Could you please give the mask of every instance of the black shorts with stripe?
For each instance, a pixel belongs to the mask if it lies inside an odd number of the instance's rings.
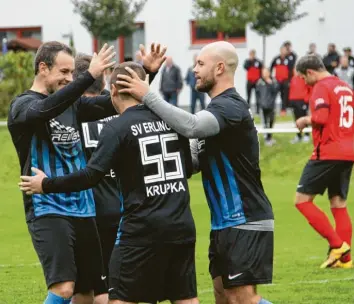
[[[266,231],[248,230],[240,229],[236,226],[218,230],[211,231],[210,237],[209,258],[210,263],[209,268],[210,273],[213,279],[221,276],[224,288],[228,289],[239,286],[264,284],[268,284],[272,283],[273,269],[274,231]]]

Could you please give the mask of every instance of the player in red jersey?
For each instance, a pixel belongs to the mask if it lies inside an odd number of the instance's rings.
[[[346,268],[352,268],[350,249],[352,234],[352,224],[347,209],[346,202],[354,158],[354,151],[353,147],[354,139],[353,114],[353,90],[344,82],[327,72],[321,58],[314,55],[308,55],[301,58],[296,67],[297,72],[303,77],[306,83],[313,86],[313,92],[309,101],[312,115],[300,118],[295,122],[300,131],[307,125],[312,125],[312,132],[314,147],[312,155],[305,167],[297,187],[296,198],[296,207],[306,218],[312,227],[322,236],[327,239],[330,247],[326,261],[322,264],[321,268],[335,267]],[[313,202],[316,195],[324,193],[327,188],[332,213],[335,220],[335,228],[333,228],[326,214],[317,207]]]

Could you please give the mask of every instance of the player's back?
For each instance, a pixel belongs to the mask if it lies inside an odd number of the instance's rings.
[[[329,76],[317,82],[313,89],[313,93],[310,100],[310,107],[312,115],[313,125],[313,139],[315,148],[312,155],[312,159],[331,160],[354,160],[354,134],[353,117],[354,111],[353,92],[347,83],[334,76]]]
[[[200,164],[203,177],[203,182],[206,195],[212,214],[212,229],[221,229],[254,221],[273,219],[272,207],[264,191],[261,179],[261,172],[259,166],[259,142],[257,133],[251,113],[247,104],[233,88],[224,92],[213,99],[206,109],[218,119],[221,131],[215,136],[204,139],[198,142]]]
[[[192,164],[188,140],[175,132],[164,122],[143,105],[137,105],[126,110],[120,117],[113,120],[108,124],[116,130],[119,143],[119,151],[116,156],[113,169],[116,173],[122,197],[122,219],[119,230],[119,241],[127,243],[182,242],[195,242],[195,229],[190,207],[190,199],[187,178],[191,173]]]

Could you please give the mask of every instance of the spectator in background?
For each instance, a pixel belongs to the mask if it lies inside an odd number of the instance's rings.
[[[275,102],[278,91],[278,85],[277,81],[272,78],[270,72],[268,68],[262,68],[262,78],[259,79],[256,85],[256,91],[257,99],[259,102],[262,111],[264,128],[273,128],[275,117]],[[271,133],[265,134],[265,144],[268,146],[272,146],[275,142],[272,137]]]
[[[166,57],[166,63],[162,71],[161,77],[161,81],[160,90],[163,95],[165,101],[172,104],[172,105],[177,106],[178,102],[178,95],[183,86],[182,78],[180,68],[174,64],[171,57]]]
[[[336,52],[336,48],[335,44],[331,43],[329,44],[328,45],[328,53],[324,56],[323,61],[324,64],[328,72],[332,74],[334,73],[335,68],[337,68],[339,64],[340,57],[337,51]]]
[[[252,49],[249,53],[249,58],[245,60],[244,64],[244,68],[247,72],[247,84],[246,88],[247,94],[247,101],[250,106],[252,90],[256,88],[257,81],[261,78],[261,73],[263,65],[261,61],[260,60],[256,58],[256,51]],[[257,98],[257,94],[256,96],[256,113],[259,114],[260,107]]]
[[[275,70],[275,78],[279,84],[278,88],[280,93],[282,102],[281,107],[281,114],[282,116],[286,115],[286,111],[288,104],[288,100],[289,82],[291,75],[291,63],[287,57],[288,55],[288,51],[284,45],[280,49],[280,55],[274,58],[271,64],[270,70],[271,76]]]
[[[340,59],[340,66],[334,70],[334,74],[343,81],[347,83],[353,90],[354,87],[354,68],[350,66],[349,65],[349,60],[347,56],[342,56]]]
[[[350,47],[345,47],[343,50],[345,56],[347,56],[349,61],[349,65],[350,67],[354,67],[354,57],[352,55],[352,51]]]
[[[195,115],[195,111],[197,100],[199,100],[201,107],[201,109],[205,109],[205,93],[203,92],[199,92],[195,89],[196,81],[195,74],[193,71],[195,64],[196,66],[197,54],[195,54],[193,58],[194,62],[193,66],[188,69],[187,72],[185,80],[188,86],[189,85],[191,89],[191,113]]]
[[[285,41],[283,45],[286,49],[287,53],[287,59],[289,60],[290,74],[290,79],[291,79],[293,72],[293,70],[295,66],[295,64],[297,57],[296,53],[292,51],[292,45],[290,41]]]
[[[319,54],[317,52],[317,47],[315,43],[310,43],[309,48],[309,52],[308,50],[307,55],[314,55],[319,56]]]
[[[110,91],[110,80],[113,68],[109,68],[105,70],[104,75],[104,79],[105,85],[104,89],[108,91],[109,93]]]
[[[294,67],[294,76],[290,82],[289,95],[289,106],[293,109],[294,121],[300,118],[308,115],[308,102],[310,97],[311,87],[306,84],[304,79],[297,74]],[[305,142],[309,142],[310,138],[309,134],[307,133],[304,134],[304,138],[302,135],[302,132],[299,132],[292,141],[290,142],[294,144],[302,141]]]

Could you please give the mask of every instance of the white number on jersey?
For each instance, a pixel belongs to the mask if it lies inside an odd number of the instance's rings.
[[[354,114],[353,107],[350,103],[353,101],[353,96],[349,95],[344,95],[340,97],[339,102],[341,110],[340,117],[339,126],[342,127],[347,128],[351,128],[353,124],[353,118]]]
[[[141,138],[140,137],[139,142],[141,155],[142,165],[156,164],[158,169],[157,174],[149,175],[144,177],[145,184],[160,182],[167,180],[179,179],[184,178],[184,176],[180,153],[178,152],[167,152],[167,142],[171,141],[178,140],[178,136],[177,133],[171,133],[169,134],[157,135]],[[162,154],[154,155],[148,155],[147,150],[147,146],[155,143],[160,143],[162,150]],[[165,172],[163,163],[167,161],[174,161],[176,165],[176,171],[172,172]]]
[[[85,148],[96,148],[98,144],[98,140],[91,139],[90,135],[90,131],[88,123],[82,123],[82,129],[84,140]],[[103,124],[102,123],[98,123],[97,126],[98,130],[98,134],[100,134],[103,128]]]

